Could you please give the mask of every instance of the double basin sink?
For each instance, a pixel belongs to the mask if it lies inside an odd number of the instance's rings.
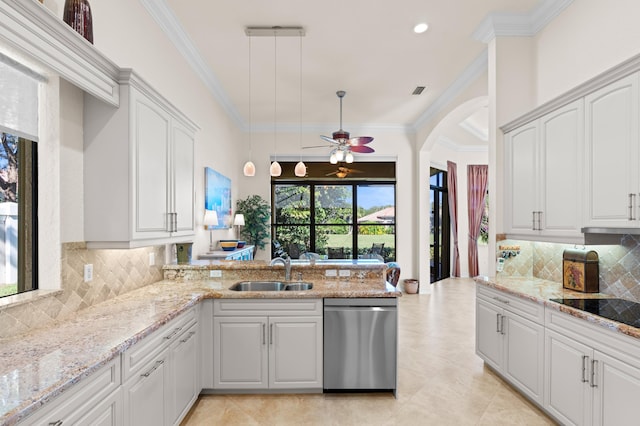
[[[313,288],[313,284],[308,282],[293,282],[271,281],[241,281],[231,286],[228,290],[237,291],[299,291],[310,290]]]

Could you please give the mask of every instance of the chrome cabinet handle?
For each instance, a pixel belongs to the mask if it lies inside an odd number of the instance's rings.
[[[270,338],[269,336],[270,345],[273,345],[273,324],[270,324]]]
[[[583,383],[587,383],[589,380],[587,377],[586,373],[588,360],[589,360],[589,356],[585,355],[583,355],[582,358],[582,381]]]
[[[596,388],[597,386],[595,379],[596,373],[597,373],[597,369],[598,361],[596,360],[592,360],[591,363],[591,378],[590,385],[592,388]]]
[[[536,225],[535,227],[536,220],[535,215],[536,217],[536,213],[534,210],[532,213],[532,230],[536,231]]]
[[[174,337],[177,333],[181,331],[183,327],[179,327],[179,328],[174,329],[174,331],[170,334],[164,337],[165,340],[169,340]]]
[[[542,230],[541,220],[542,214],[543,212],[541,211],[536,212],[538,213],[538,228],[536,229],[541,230]]]
[[[266,343],[266,324],[263,323],[262,326],[262,344],[265,345]]]
[[[61,426],[63,423],[62,419],[57,421],[48,423],[48,426]]]
[[[500,298],[501,297],[494,296],[493,299],[497,301],[505,304],[509,304],[509,300]]]
[[[505,334],[504,329],[504,322],[505,316],[503,315],[501,315],[500,324],[500,334],[504,335]]]
[[[634,202],[635,194],[631,193],[629,193],[629,203],[628,207],[629,211],[629,216],[628,220],[631,221],[635,220],[634,219],[633,213],[634,207]]]
[[[142,374],[141,373],[141,377],[149,377],[154,371],[158,369],[158,367],[164,363],[164,360],[158,360],[160,361],[156,361],[155,365],[148,371]]]
[[[496,316],[496,332],[499,333],[500,333],[500,320],[501,314],[497,313]]]
[[[181,343],[186,343],[192,336],[196,334],[197,333],[193,331],[189,333],[188,334],[186,338],[181,340]]]

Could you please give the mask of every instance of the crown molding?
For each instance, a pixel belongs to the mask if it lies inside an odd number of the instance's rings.
[[[529,37],[534,36],[571,4],[574,0],[543,0],[529,13],[492,13],[487,15],[472,34],[472,38],[483,43],[488,43],[497,37],[504,36]]]
[[[487,70],[488,64],[488,53],[486,48],[479,54],[456,79],[425,111],[416,121],[412,126],[413,133],[419,128],[424,125],[436,116],[441,110],[461,93],[474,81]]]
[[[488,142],[488,134],[480,130],[476,127],[470,124],[466,121],[463,121],[459,123],[460,127],[478,139],[484,142]]]
[[[176,48],[185,58],[187,62],[193,69],[238,128],[245,130],[246,126],[242,118],[230,100],[224,89],[211,69],[207,64],[175,15],[168,5],[165,0],[140,0],[141,3]]]
[[[68,81],[94,96],[114,106],[119,106],[119,87],[118,83],[119,67],[86,40],[39,2],[19,0],[2,0],[0,4],[0,39],[17,52],[47,68],[46,72],[53,71]]]
[[[488,152],[488,144],[480,145],[466,145],[460,144],[444,136],[440,136],[437,141],[436,144],[456,152]]]

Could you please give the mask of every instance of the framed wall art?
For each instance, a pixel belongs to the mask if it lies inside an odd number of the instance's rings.
[[[223,175],[208,167],[205,167],[205,209],[216,211],[219,225],[210,227],[213,229],[224,229],[231,228],[232,224],[231,195],[231,180]]]

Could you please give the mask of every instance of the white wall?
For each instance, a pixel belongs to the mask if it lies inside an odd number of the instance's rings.
[[[640,3],[636,0],[576,0],[544,29],[536,38],[537,105],[541,104],[565,92],[581,83],[639,53],[640,47]]]

